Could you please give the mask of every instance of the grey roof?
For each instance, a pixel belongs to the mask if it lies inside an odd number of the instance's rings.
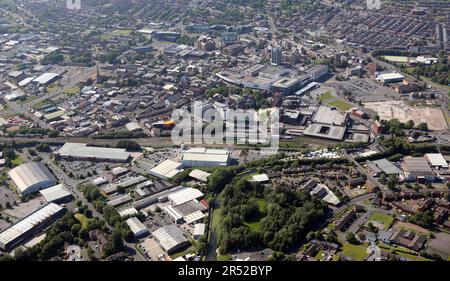
[[[183,232],[177,225],[173,224],[159,228],[151,234],[157,239],[160,244],[162,248],[169,252],[170,251],[177,246],[188,242],[187,238],[185,237]]]
[[[141,235],[149,232],[146,226],[135,217],[133,217],[126,220],[127,225],[128,225],[135,236],[139,236]]]
[[[102,160],[112,160],[125,162],[129,159],[130,155],[125,149],[116,148],[112,148],[96,147],[87,146],[87,144],[75,143],[67,143],[62,146],[57,153],[57,154],[63,157],[86,158],[90,158]]]
[[[31,231],[36,227],[63,210],[64,208],[54,203],[50,203],[23,219],[4,231],[0,233],[0,244],[6,245],[12,242],[16,239],[22,236]]]
[[[336,140],[342,140],[344,137],[346,131],[346,127],[340,126],[327,125],[315,123],[310,125],[304,130],[303,134],[307,136],[311,136],[329,139]]]
[[[55,185],[58,182],[54,176],[42,162],[30,162],[21,165],[11,170],[8,174],[13,181],[16,186],[21,193],[29,193],[34,192],[47,187]]]
[[[403,172],[398,168],[391,162],[386,159],[381,159],[379,160],[375,160],[371,162],[375,164],[375,165],[385,173],[388,175],[396,174],[400,174]]]

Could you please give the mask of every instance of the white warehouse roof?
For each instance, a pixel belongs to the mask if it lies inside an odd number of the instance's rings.
[[[41,194],[47,202],[53,202],[68,197],[72,195],[72,193],[67,190],[63,184],[59,184],[40,191]]]
[[[102,160],[111,160],[125,162],[129,160],[130,154],[124,149],[117,148],[113,148],[95,147],[87,146],[87,144],[77,143],[66,143],[58,150],[57,154],[63,157],[84,158],[88,158]]]
[[[29,194],[54,185],[58,183],[54,176],[42,162],[30,162],[21,165],[9,171],[8,175],[11,178],[15,185],[22,194]]]
[[[149,171],[150,174],[156,177],[164,179],[167,179],[172,177],[183,170],[180,168],[184,165],[181,163],[170,160],[166,160],[161,163]]]
[[[427,159],[431,166],[436,167],[448,168],[449,166],[442,154],[438,153],[430,153],[425,155],[426,159]]]
[[[207,182],[207,178],[212,174],[203,171],[201,170],[195,169],[197,170],[193,170],[189,175],[189,176],[202,182]]]
[[[52,82],[55,79],[59,77],[59,74],[53,73],[45,73],[33,80],[33,82],[35,82],[41,85],[45,85]]]
[[[175,192],[169,195],[168,198],[172,203],[175,206],[177,206],[190,201],[201,197],[204,195],[200,190],[188,187]]]
[[[135,217],[131,218],[128,218],[130,219],[126,220],[127,225],[129,226],[135,237],[138,237],[146,234],[150,232],[149,231],[146,226]]]

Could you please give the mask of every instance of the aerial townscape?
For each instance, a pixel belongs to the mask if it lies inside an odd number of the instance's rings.
[[[450,261],[450,1],[436,0],[228,0],[0,0],[0,261]]]

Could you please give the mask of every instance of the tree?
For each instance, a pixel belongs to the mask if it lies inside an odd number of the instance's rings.
[[[361,243],[356,239],[356,238],[354,233],[350,231],[349,230],[346,234],[346,239],[350,244],[354,244],[356,245]]]
[[[82,227],[80,224],[74,224],[71,228],[71,232],[73,236],[78,236],[79,233]]]
[[[417,130],[418,129],[422,131],[428,131],[428,127],[427,123],[421,123],[417,126]]]
[[[415,125],[413,120],[410,120],[406,122],[405,125],[405,129],[412,129],[414,126]]]

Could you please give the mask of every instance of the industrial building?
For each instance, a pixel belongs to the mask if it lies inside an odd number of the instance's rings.
[[[30,194],[57,184],[57,181],[55,177],[42,162],[30,162],[21,165],[9,171],[8,175],[22,195]]]
[[[425,158],[433,168],[437,168],[448,169],[449,167],[449,166],[442,154],[438,153],[427,153],[429,154],[425,154]]]
[[[64,203],[69,201],[73,198],[72,193],[68,191],[64,185],[65,184],[60,184],[53,186],[40,191],[40,193],[44,198],[47,203],[52,203],[50,202],[57,203]]]
[[[9,252],[14,249],[14,248],[32,238],[41,231],[50,225],[56,220],[62,217],[66,209],[58,205],[53,203],[49,203],[43,207],[18,222],[4,231],[0,233],[0,250]]]
[[[170,254],[180,250],[186,247],[190,244],[188,240],[184,235],[183,231],[175,224],[171,224],[160,228],[153,232],[152,234],[156,239],[160,245],[166,252]]]
[[[230,157],[228,151],[224,149],[216,149],[196,148],[192,148],[183,152],[182,158],[182,162],[185,167],[204,167],[221,166],[225,166],[229,165]]]
[[[378,159],[380,160],[376,160],[372,161],[373,164],[383,172],[387,175],[398,175],[402,173],[402,171],[391,162],[386,159]]]
[[[340,111],[335,108],[320,105],[315,111],[311,119],[311,123],[303,132],[304,135],[309,136],[339,141],[344,139],[347,128],[346,124],[348,119],[348,114]]]
[[[181,163],[170,160],[166,160],[161,163],[150,170],[149,173],[151,175],[165,180],[171,178],[183,170],[182,168],[183,164]]]
[[[55,81],[60,78],[60,75],[55,73],[45,73],[41,75],[40,76],[33,80],[33,82],[38,84],[41,85],[47,85],[54,82]]]
[[[381,73],[376,76],[376,80],[384,84],[397,83],[399,83],[403,81],[405,77],[401,74],[397,73]]]
[[[404,177],[406,181],[425,181],[432,182],[436,179],[433,171],[425,157],[413,157],[407,156],[409,157],[405,157],[402,166],[404,173]]]
[[[173,193],[168,196],[168,200],[172,203],[173,206],[177,206],[190,201],[193,200],[201,198],[204,194],[199,190],[194,188],[187,187]]]
[[[199,223],[194,225],[194,229],[193,236],[195,240],[197,240],[201,238],[204,235],[205,231],[205,224],[203,223]]]
[[[139,212],[133,207],[127,207],[121,210],[118,210],[118,212],[121,217],[132,216],[137,215]]]
[[[56,154],[62,158],[71,159],[75,159],[93,161],[123,162],[127,162],[130,158],[130,154],[125,149],[117,148],[111,148],[97,147],[87,146],[87,144],[77,143],[66,143],[58,150]]]
[[[122,205],[129,202],[133,200],[131,196],[127,194],[125,194],[120,196],[119,196],[107,202],[107,206],[108,205],[115,207]]]
[[[201,170],[195,169],[197,170],[193,170],[189,175],[190,177],[195,179],[201,182],[207,183],[207,178],[212,174],[203,171]]]
[[[133,217],[126,220],[127,225],[131,228],[130,229],[133,233],[135,238],[137,239],[145,236],[149,234],[149,231],[146,226],[135,217]]]

